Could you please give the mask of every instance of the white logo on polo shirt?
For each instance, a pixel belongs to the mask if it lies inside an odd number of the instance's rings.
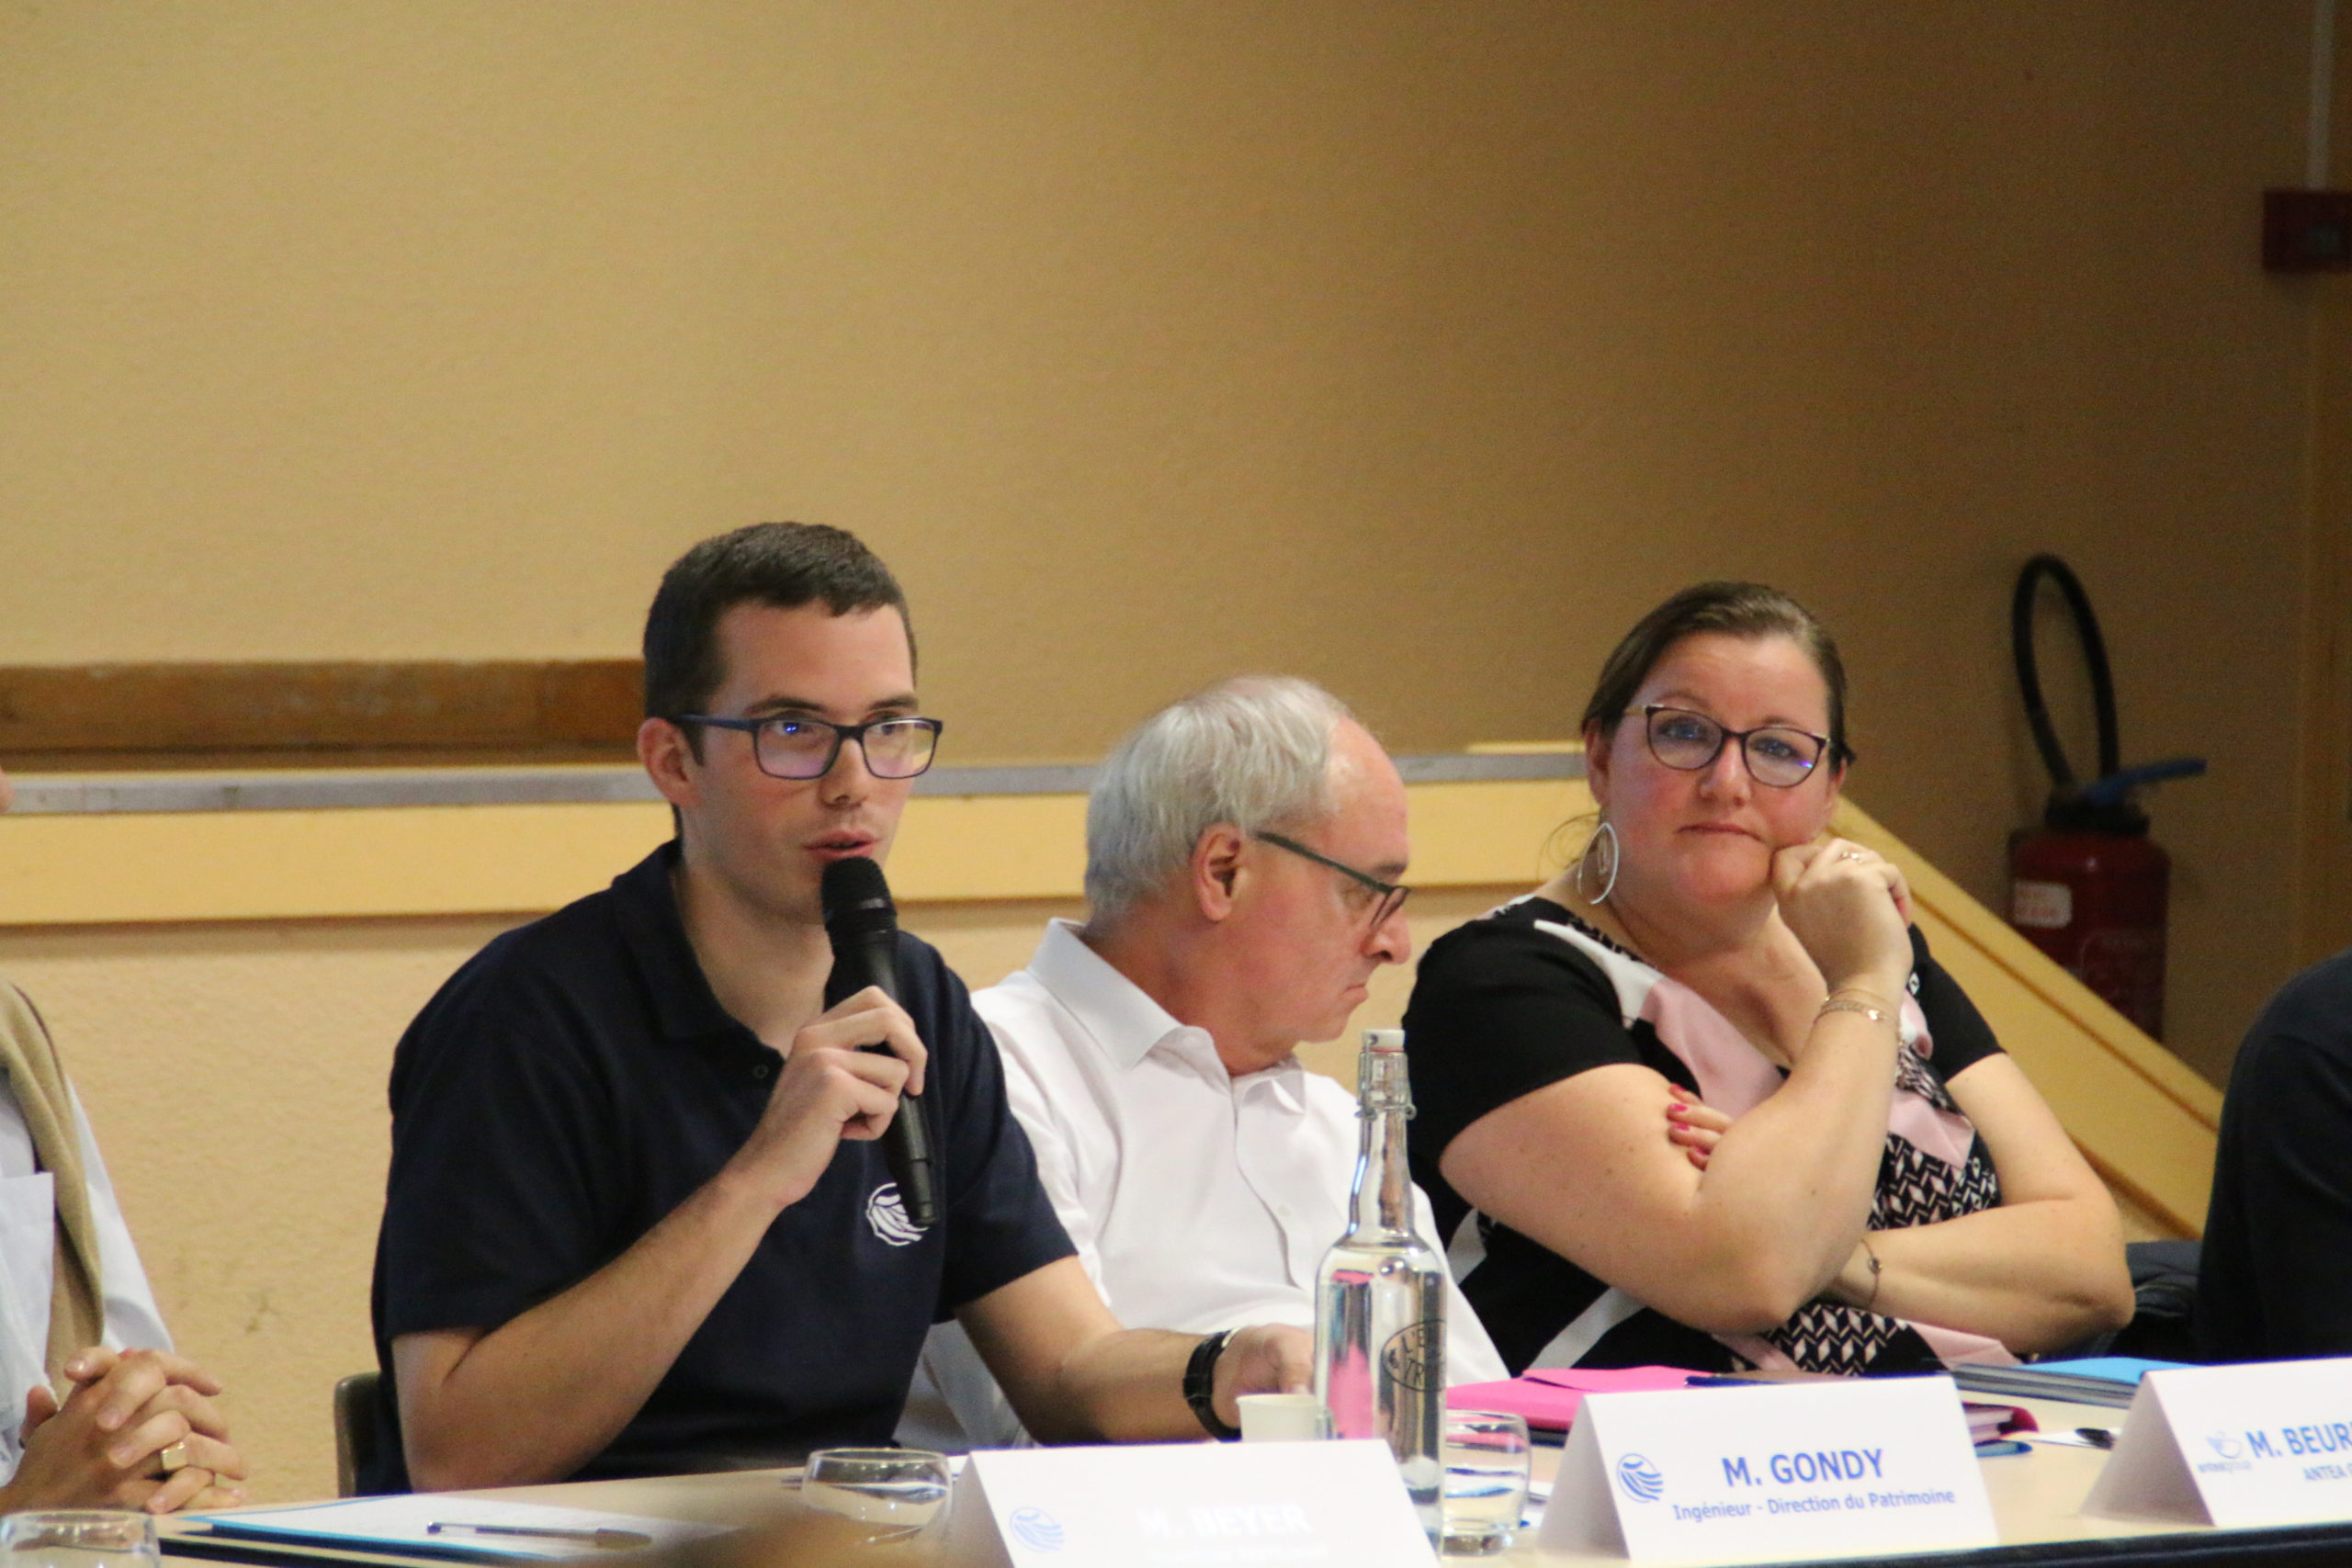
[[[920,1240],[923,1233],[908,1216],[895,1182],[882,1184],[867,1199],[865,1216],[876,1235],[886,1244],[895,1247],[910,1245]]]

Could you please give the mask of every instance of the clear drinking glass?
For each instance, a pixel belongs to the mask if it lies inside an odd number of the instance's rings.
[[[800,1495],[807,1504],[879,1529],[869,1540],[894,1540],[920,1531],[940,1515],[949,1495],[950,1471],[945,1456],[926,1450],[894,1449],[839,1449],[816,1451],[808,1457]]]
[[[0,1519],[0,1568],[161,1568],[154,1518],[142,1513],[113,1510],[62,1510],[16,1513]]]
[[[1530,1468],[1529,1433],[1523,1416],[1510,1413],[1456,1410],[1448,1412],[1443,1440],[1443,1549],[1450,1554],[1479,1555],[1508,1549],[1522,1517],[1527,1499]]]

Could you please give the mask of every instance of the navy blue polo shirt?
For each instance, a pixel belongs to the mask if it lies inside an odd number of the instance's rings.
[[[400,1041],[391,1075],[392,1155],[373,1285],[373,1325],[386,1384],[373,1492],[407,1489],[390,1388],[390,1341],[408,1333],[460,1327],[494,1328],[610,1263],[716,1174],[747,1140],[766,1106],[784,1058],[720,1007],[688,945],[671,888],[676,845],[665,846],[601,892],[492,942],[445,985]],[[1029,1143],[1007,1107],[1000,1060],[960,982],[928,944],[901,932],[898,955],[901,998],[930,1054],[924,1105],[943,1174],[941,1223],[921,1234],[907,1224],[878,1143],[844,1142],[814,1190],[782,1213],[635,1418],[578,1476],[600,1478],[790,1462],[816,1447],[889,1443],[928,1328],[964,1304],[1074,1251],[1038,1181]]]

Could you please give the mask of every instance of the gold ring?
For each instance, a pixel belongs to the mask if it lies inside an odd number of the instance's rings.
[[[186,1440],[175,1442],[161,1450],[157,1456],[164,1474],[168,1476],[185,1467],[188,1462],[188,1453]]]
[[[1862,852],[1850,849],[1842,852],[1839,859],[1849,861],[1853,861],[1864,858]]]

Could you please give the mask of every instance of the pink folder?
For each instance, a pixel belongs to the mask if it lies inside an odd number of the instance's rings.
[[[1457,1385],[1448,1391],[1449,1407],[1511,1412],[1523,1416],[1531,1427],[1565,1431],[1569,1427],[1586,1393],[1645,1392],[1684,1388],[1690,1378],[1707,1374],[1683,1369],[1652,1366],[1624,1369],[1535,1369],[1511,1381]]]

